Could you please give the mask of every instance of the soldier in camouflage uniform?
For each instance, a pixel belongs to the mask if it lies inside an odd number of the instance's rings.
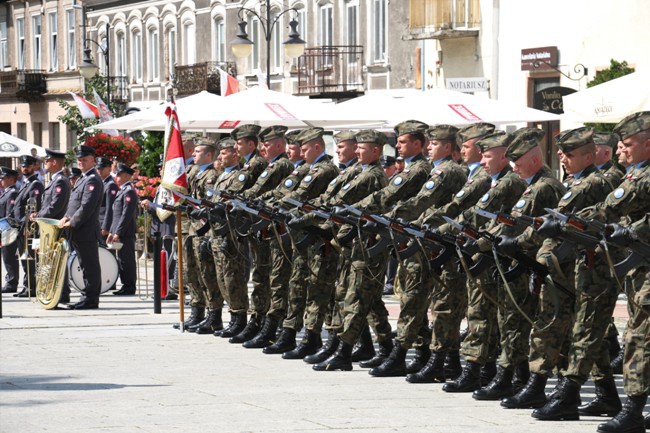
[[[187,327],[188,331],[200,334],[211,334],[216,331],[223,328],[222,319],[222,307],[224,301],[215,283],[216,271],[211,257],[210,244],[210,238],[207,232],[209,224],[205,218],[200,218],[200,210],[195,210],[192,215],[198,218],[191,222],[190,234],[186,240],[185,249],[187,253],[188,270],[187,274],[191,297],[192,316],[199,313],[194,310],[208,308],[208,314],[205,319]],[[204,138],[196,146],[193,153],[194,162],[188,174],[188,183],[191,196],[198,199],[204,199],[209,198],[211,194],[206,189],[213,188],[217,178],[217,173],[213,166],[216,152],[216,146],[212,140]]]
[[[253,270],[254,287],[251,296],[250,319],[244,331],[228,340],[232,343],[243,343],[252,339],[261,330],[263,321],[270,306],[271,286],[270,274],[273,263],[273,257],[272,249],[274,236],[267,228],[257,233],[251,233],[250,239],[253,253],[256,260]],[[265,170],[261,173],[252,187],[244,191],[243,196],[248,199],[258,198],[277,187],[293,170],[293,165],[286,155],[286,142],[284,137],[287,127],[276,125],[267,128],[260,132],[259,136],[268,165]]]
[[[528,186],[510,212],[514,216],[528,215],[534,217],[546,214],[545,208],[554,208],[566,191],[563,185],[553,177],[551,170],[545,165],[540,145],[545,133],[537,128],[522,128],[514,133],[513,141],[508,147],[506,155],[514,164],[514,171],[526,182]],[[501,348],[499,365],[506,368],[518,366],[526,361],[529,350],[529,338],[538,299],[529,292],[529,273],[525,273],[506,285],[502,280],[498,284],[499,314],[498,314]],[[499,225],[493,229],[494,234],[502,236],[498,247],[499,251],[507,257],[521,250],[526,254],[534,257],[536,252],[535,233],[519,227],[510,227]],[[512,407],[518,394],[502,401],[501,406]],[[530,379],[524,390],[531,384]]]
[[[327,262],[330,246],[322,246],[313,244],[308,247],[306,256],[297,251],[294,255],[289,286],[289,298],[287,314],[283,322],[283,330],[277,341],[272,345],[265,348],[263,353],[272,354],[282,353],[283,357],[294,350],[296,333],[302,328],[305,303],[305,280],[308,286],[314,286],[325,284],[328,278],[332,278],[333,271],[327,275]],[[336,177],[339,171],[325,152],[325,144],[322,137],[324,130],[320,128],[309,128],[302,131],[296,138],[301,145],[309,171],[296,188],[287,196],[302,202],[312,200],[325,191],[329,183]],[[301,350],[290,355],[292,359],[315,353],[320,346],[320,335],[308,330],[301,344]],[[281,200],[279,203],[291,208],[291,205]],[[325,263],[325,266],[319,266],[318,263]]]
[[[400,297],[400,312],[397,331],[396,343],[388,359],[378,367],[372,369],[369,373],[374,376],[382,377],[389,376],[402,376],[406,374],[405,356],[408,350],[417,340],[419,336],[429,337],[430,333],[427,324],[427,303],[431,300],[431,309],[434,316],[439,305],[451,299],[450,303],[457,303],[452,292],[438,283],[434,289],[433,272],[429,265],[429,259],[423,251],[419,251],[401,262],[399,279],[405,285]],[[456,129],[447,125],[438,125],[429,130],[429,157],[433,164],[429,179],[415,197],[400,201],[387,215],[388,218],[400,218],[407,221],[414,220],[416,225],[424,225],[439,226],[442,220],[439,210],[450,203],[468,179],[463,168],[450,157],[456,143]],[[442,279],[446,278],[445,272],[451,268],[444,268]]]

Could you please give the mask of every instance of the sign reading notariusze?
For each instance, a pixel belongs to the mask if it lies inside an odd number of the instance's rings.
[[[551,66],[557,66],[558,62],[558,51],[557,47],[543,47],[539,48],[522,49],[521,54],[521,71],[540,70],[552,70]],[[535,67],[536,63],[538,67]]]
[[[489,91],[489,83],[486,78],[478,77],[472,77],[468,78],[446,78],[446,89],[453,90],[467,93],[471,93],[479,91]]]

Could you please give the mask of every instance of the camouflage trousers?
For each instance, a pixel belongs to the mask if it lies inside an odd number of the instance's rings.
[[[198,237],[193,235],[183,236],[183,275],[184,285],[189,288],[190,296],[190,304],[192,307],[205,308],[207,304],[206,298],[202,289],[199,274],[199,261],[197,261],[194,255],[194,239]]]
[[[488,269],[475,279],[467,278],[467,326],[468,332],[461,346],[461,352],[466,360],[483,364],[493,361],[496,355],[498,328],[497,315],[498,295],[498,285],[493,278],[492,269]]]
[[[360,245],[356,241],[352,251],[347,290],[343,303],[343,329],[338,331],[341,340],[351,345],[355,344],[368,324],[372,326],[378,341],[384,341],[391,338],[392,329],[388,321],[388,314],[382,299],[383,288],[388,256],[387,252],[365,260]]]
[[[398,277],[402,286],[400,297],[400,312],[398,317],[396,342],[406,349],[410,348],[415,344],[423,344],[419,340],[427,328],[427,308],[430,303],[430,299],[433,282],[432,271],[427,257],[421,250],[400,264]]]
[[[576,262],[576,297],[574,306],[575,312],[575,321],[573,325],[571,336],[571,344],[568,354],[568,367],[562,371],[563,375],[580,384],[586,382],[594,364],[594,360],[600,355],[604,337],[612,316],[618,296],[618,291],[610,275],[610,269],[603,254],[596,254],[592,256],[584,253]]]
[[[341,247],[339,258],[339,262],[337,270],[337,280],[335,284],[335,290],[330,302],[331,310],[325,317],[324,328],[329,331],[333,331],[338,334],[343,332],[344,324],[344,303],[348,287],[350,287],[351,273],[351,264],[352,266],[351,255],[352,249],[349,247]]]
[[[629,318],[624,336],[625,347],[623,368],[625,393],[629,396],[636,396],[650,393],[650,274],[647,268],[637,270],[636,273],[641,275],[643,279],[637,278],[634,293],[628,293],[628,300],[632,313]]]
[[[187,274],[191,297],[191,306],[198,307],[208,307],[209,311],[223,308],[224,299],[221,294],[218,286],[216,282],[216,271],[211,249],[211,239],[206,236],[190,236],[186,249],[187,253],[185,257],[188,263]]]
[[[432,328],[430,348],[435,352],[444,352],[457,349],[460,342],[460,324],[467,311],[467,303],[466,278],[464,274],[460,274],[455,260],[450,260],[443,267],[439,280],[434,280],[430,306],[432,317]]]
[[[308,251],[302,251],[294,250],[288,289],[289,290],[286,314],[282,326],[288,328],[298,331],[302,330],[305,307],[307,286],[310,274]]]
[[[275,319],[279,322],[284,319],[287,309],[287,302],[289,294],[289,283],[292,270],[292,265],[291,260],[293,255],[293,251],[291,245],[280,245],[279,241],[273,237],[270,242],[270,259],[271,263],[270,282],[270,306],[266,315]]]
[[[248,241],[241,239],[233,239],[229,233],[228,235],[214,238],[211,245],[214,257],[214,262],[216,269],[216,279],[220,292],[228,304],[230,313],[246,313],[248,310],[248,299],[246,265],[246,260],[244,243]]]
[[[304,319],[304,326],[309,330],[320,334],[326,316],[330,310],[331,302],[334,292],[336,280],[336,270],[339,259],[339,254],[328,242],[323,245],[315,244],[309,248],[309,270]]]
[[[265,316],[270,307],[270,277],[272,266],[271,246],[268,240],[264,240],[257,237],[250,237],[250,248],[252,263],[252,272],[251,277],[253,288],[250,297],[250,309],[249,314],[254,317],[261,318]]]
[[[510,295],[502,280],[498,284],[497,294],[499,305],[497,316],[500,336],[501,351],[497,363],[504,368],[510,368],[527,361],[530,348],[529,339],[532,325],[519,310],[524,312],[530,320],[534,320],[539,298],[530,294],[528,286],[529,275],[525,273],[508,284],[511,290]]]

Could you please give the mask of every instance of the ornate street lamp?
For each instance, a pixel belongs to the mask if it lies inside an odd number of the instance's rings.
[[[109,32],[110,26],[106,23],[106,44],[105,46],[91,39],[85,39],[84,47],[84,53],[82,61],[79,67],[80,73],[85,80],[92,78],[98,71],[99,67],[95,64],[93,62],[90,54],[91,50],[88,46],[88,42],[94,43],[101,51],[105,61],[106,67],[106,105],[110,107],[110,84],[111,80],[110,73],[110,58],[109,54],[110,44]]]

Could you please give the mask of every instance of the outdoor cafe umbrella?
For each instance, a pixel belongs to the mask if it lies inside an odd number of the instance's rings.
[[[32,149],[36,149],[37,154],[41,156],[45,156],[45,150],[41,147],[0,131],[0,157],[19,157],[22,155],[32,155]]]

